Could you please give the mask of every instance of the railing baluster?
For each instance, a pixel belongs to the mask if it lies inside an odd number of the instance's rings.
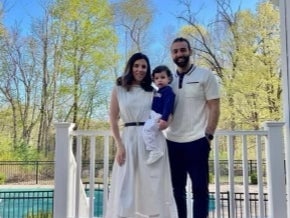
[[[258,188],[258,193],[259,211],[259,216],[261,217],[265,217],[264,214],[264,198],[263,181],[262,156],[262,149],[261,140],[261,136],[258,135],[256,138],[256,145],[257,165],[257,170]]]
[[[89,213],[89,217],[92,218],[94,217],[94,201],[95,183],[95,154],[96,138],[95,136],[91,136],[90,139],[90,180],[89,185],[90,183],[89,194],[90,198],[89,199],[89,206],[90,210]]]
[[[220,208],[221,208],[220,199],[220,169],[219,152],[219,141],[218,139],[222,137],[218,136],[214,138],[214,166],[215,184],[215,209],[215,214],[217,218],[221,217],[221,213]]]
[[[192,204],[194,200],[193,197],[192,190],[192,186],[191,181],[189,176],[188,174],[187,179],[186,191],[186,195],[187,211],[188,217],[192,217],[193,215],[193,204]]]
[[[234,148],[233,137],[235,137],[231,135],[229,136],[228,137],[228,163],[229,171],[228,169],[229,175],[228,181],[229,183],[229,191],[230,197],[229,195],[230,203],[229,207],[230,209],[230,216],[231,218],[235,218],[235,199],[234,192],[235,194],[234,177]]]
[[[244,202],[244,218],[249,218],[250,216],[249,199],[249,186],[248,177],[249,179],[248,170],[248,150],[247,137],[248,136],[244,135],[242,137],[242,151],[243,173],[243,178]]]
[[[103,184],[103,214],[105,214],[107,207],[106,209],[107,204],[108,194],[108,188],[109,180],[108,182],[109,174],[109,138],[110,134],[106,134],[104,137],[104,167]]]
[[[82,136],[77,136],[77,143],[76,160],[77,164],[76,177],[76,195],[75,214],[76,218],[79,218],[80,216],[80,194],[81,180],[82,162]]]

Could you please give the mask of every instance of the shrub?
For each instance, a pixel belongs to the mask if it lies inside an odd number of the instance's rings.
[[[6,177],[4,173],[0,173],[0,184],[4,184],[6,179]]]
[[[258,180],[257,175],[256,173],[252,173],[250,176],[250,180],[251,184],[255,184],[254,185],[258,184]]]
[[[210,184],[214,183],[214,174],[210,172],[209,175],[209,182]]]
[[[36,214],[31,214],[33,213],[26,214],[28,215],[24,217],[27,218],[53,218],[53,216],[52,212],[45,212],[41,211]]]

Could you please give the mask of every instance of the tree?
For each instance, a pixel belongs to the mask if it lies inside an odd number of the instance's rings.
[[[118,2],[113,4],[113,7],[115,15],[115,21],[116,25],[121,27],[119,31],[123,33],[122,28],[126,29],[125,30],[125,50],[126,56],[130,56],[130,54],[137,52],[143,52],[146,50],[146,46],[148,42],[148,29],[153,17],[153,11],[149,0],[121,0]]]
[[[190,10],[190,4],[185,0],[184,2],[189,13],[178,18],[186,21],[187,25],[182,29],[181,33],[189,38],[192,42],[195,53],[195,61],[208,67],[215,70],[221,80],[222,88],[222,113],[219,128],[232,129],[240,128],[245,129],[259,129],[260,123],[268,119],[277,120],[281,115],[280,95],[281,91],[280,81],[281,77],[279,70],[279,12],[269,3],[265,2],[258,4],[256,13],[247,10],[234,12],[230,6],[230,1],[224,0],[218,0],[218,9],[215,21],[206,27],[199,24]]]
[[[101,80],[106,78],[112,68],[111,65],[116,62],[115,49],[117,45],[117,38],[111,26],[112,22],[112,14],[109,6],[106,1],[102,0],[94,1],[96,0],[58,0],[53,8],[53,26],[56,32],[55,39],[59,40],[59,51],[61,51],[62,60],[60,72],[60,76],[58,79],[58,84],[60,88],[60,94],[69,100],[62,103],[64,107],[65,103],[69,109],[64,120],[70,120],[79,124],[80,114],[80,104],[84,107],[93,107],[96,105],[86,103],[81,101],[87,100],[87,96],[94,93],[93,98],[91,95],[90,100],[97,98],[99,90],[96,89]],[[89,111],[92,109],[86,109],[83,111]],[[72,92],[72,100],[70,98]]]
[[[37,103],[39,100],[38,87],[39,81],[37,64],[35,58],[35,45],[33,39],[29,38],[21,38],[19,29],[14,29],[14,31],[8,33],[1,39],[2,51],[0,61],[1,70],[0,89],[4,102],[9,105],[12,111],[12,116],[13,142],[14,148],[17,144],[22,143],[28,145],[30,142],[32,131],[38,120]],[[18,135],[19,129],[21,133]]]
[[[50,146],[49,140],[52,127],[52,122],[54,114],[55,107],[56,85],[56,68],[53,60],[53,52],[55,48],[52,42],[51,38],[52,32],[50,31],[51,21],[51,17],[49,13],[50,4],[42,5],[44,16],[34,21],[32,25],[32,35],[36,45],[37,43],[37,55],[35,58],[39,66],[39,72],[41,80],[39,86],[41,93],[39,108],[39,118],[37,138],[37,148],[39,152],[44,151],[46,156],[47,156]]]
[[[235,15],[236,21],[232,23],[230,35],[232,40],[230,44],[235,46],[227,46],[228,50],[231,55],[233,61],[231,66],[233,70],[228,72],[227,80],[224,80],[225,98],[223,110],[227,112],[230,107],[235,118],[235,126],[244,129],[259,129],[262,122],[268,120],[279,120],[281,116],[281,74],[279,71],[280,42],[279,25],[279,13],[270,3],[262,3],[257,6],[257,13],[254,14],[249,11],[241,11]],[[230,120],[227,116],[232,115],[225,113],[225,119]],[[229,104],[231,100],[233,104]]]
[[[107,90],[105,93],[103,84],[113,76],[112,71],[118,58],[116,51],[117,45],[117,37],[112,27],[113,19],[109,4],[105,0],[94,1],[96,0],[77,1],[60,0],[43,6],[44,16],[32,22],[31,35],[25,36],[16,28],[12,31],[6,32],[1,29],[0,42],[1,49],[0,60],[0,86],[2,106],[1,110],[11,110],[11,128],[13,132],[13,145],[15,146],[20,142],[29,145],[31,137],[36,138],[37,146],[39,152],[43,151],[48,152],[53,139],[51,132],[53,120],[69,121],[77,124],[81,127],[88,127],[95,124],[94,120],[97,116],[99,105],[107,105]]]

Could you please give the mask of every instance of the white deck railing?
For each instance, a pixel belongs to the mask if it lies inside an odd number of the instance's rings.
[[[248,218],[252,217],[250,208],[251,208],[249,196],[250,189],[248,168],[248,156],[254,153],[257,164],[257,172],[258,184],[255,189],[258,194],[258,217],[263,218],[287,218],[287,214],[285,174],[284,156],[283,123],[279,122],[265,122],[263,130],[255,131],[218,131],[212,146],[212,153],[214,161],[214,185],[210,185],[210,191],[215,191],[215,210],[211,217],[221,218],[221,192],[225,191],[229,192],[228,217],[235,218]],[[109,131],[100,131],[72,130],[72,124],[68,123],[56,123],[55,173],[54,218],[94,218],[94,212],[95,167],[95,158],[96,146],[105,148],[103,150],[104,163],[103,168],[103,212],[106,211],[106,203],[108,194],[109,172],[109,161],[110,133]],[[84,137],[89,141],[90,151],[89,188],[89,196],[87,201],[86,197],[81,179],[82,175],[82,143]],[[220,158],[222,147],[227,149],[227,182],[220,180],[221,170]],[[235,154],[239,152],[242,157],[242,180],[237,183],[235,174],[238,170],[234,168]],[[237,208],[243,212],[237,214],[236,201],[234,196],[236,189],[241,188],[244,195],[244,202],[242,208]],[[189,217],[192,217],[191,193],[188,191],[188,209]],[[72,154],[72,140],[75,136],[76,142],[76,159]],[[268,207],[265,209],[264,198],[264,193],[268,193]],[[100,136],[104,138],[103,143],[96,145],[96,138]],[[266,169],[263,168],[263,162],[266,162]],[[187,189],[190,190],[190,182]]]

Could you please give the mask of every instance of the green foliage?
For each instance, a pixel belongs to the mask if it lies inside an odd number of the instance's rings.
[[[250,183],[254,185],[258,184],[258,180],[257,175],[256,173],[252,173],[250,176]]]
[[[191,40],[194,47],[194,62],[200,65],[206,65],[207,67],[216,69],[221,81],[222,96],[221,101],[221,116],[219,124],[219,128],[232,130],[239,129],[247,130],[252,129],[256,130],[260,128],[260,124],[267,120],[280,120],[282,116],[281,109],[281,75],[279,62],[280,56],[279,10],[267,1],[257,4],[256,11],[244,10],[239,10],[230,15],[227,8],[221,5],[222,9],[217,17],[227,17],[223,21],[228,28],[221,28],[220,22],[213,22],[212,26],[202,26],[197,22],[192,22],[191,14],[186,17],[181,16],[188,24],[181,29],[181,33]]]
[[[23,218],[53,218],[53,216],[52,212],[45,212],[41,211],[36,214],[32,213],[31,212],[27,214],[28,215]]]
[[[5,183],[6,178],[5,174],[0,172],[0,185]]]
[[[59,88],[57,91],[60,97],[61,107],[56,108],[56,115],[58,119],[67,120],[79,124],[81,119],[88,120],[92,118],[98,108],[98,104],[107,104],[107,101],[100,99],[100,95],[103,91],[101,84],[110,77],[110,72],[117,60],[118,56],[116,53],[116,49],[118,41],[116,33],[112,26],[113,16],[110,6],[107,1],[101,0],[59,0],[52,6],[52,14],[54,22],[53,27],[57,34],[56,36],[60,38],[59,48],[61,51],[58,55],[62,62],[59,67]]]
[[[37,160],[41,159],[42,155],[39,153],[38,153],[37,149],[31,146],[26,144],[23,142],[21,142],[14,147],[12,145],[11,139],[8,138],[0,135],[0,161],[14,160],[25,161],[33,160]]]
[[[210,172],[209,175],[209,183],[212,184],[214,183],[214,174]]]
[[[0,161],[14,160],[15,156],[15,154],[13,150],[13,146],[11,138],[9,134],[4,130],[0,133]]]
[[[260,129],[260,124],[267,120],[280,120],[282,116],[281,111],[281,77],[279,69],[280,46],[279,19],[279,11],[274,8],[272,4],[265,2],[258,5],[256,13],[245,11],[236,12],[236,20],[233,20],[228,40],[231,40],[230,46],[223,49],[231,54],[231,61],[224,71],[223,78],[223,93],[221,106],[222,110],[220,126],[225,129]]]
[[[14,152],[15,156],[15,159],[25,161],[34,160],[38,160],[39,158],[39,152],[38,154],[37,149],[30,146],[22,142],[23,143],[19,143],[19,145],[17,145]]]

